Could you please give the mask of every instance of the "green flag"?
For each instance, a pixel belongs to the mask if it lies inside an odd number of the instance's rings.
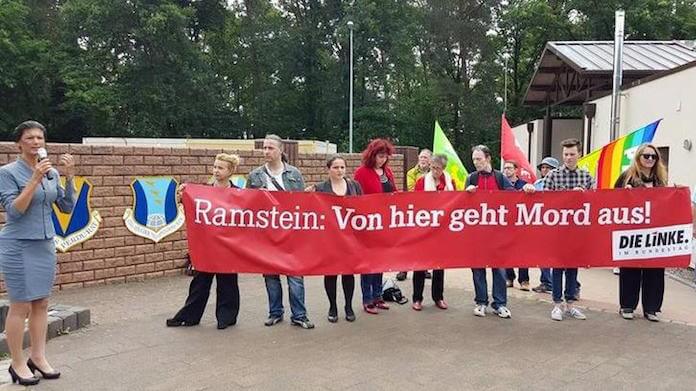
[[[455,183],[456,188],[463,191],[468,173],[468,172],[440,126],[437,120],[435,120],[434,134],[433,153],[445,154],[448,158],[447,166],[445,169],[451,176]]]

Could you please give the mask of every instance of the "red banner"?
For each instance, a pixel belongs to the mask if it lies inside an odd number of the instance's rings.
[[[341,197],[317,193],[297,193],[226,189],[188,184],[183,194],[189,249],[194,267],[200,271],[313,275],[354,274],[371,272],[473,267],[611,267],[628,266],[655,267],[687,267],[691,258],[692,234],[689,188],[670,188],[607,190],[580,192],[541,192],[534,194],[515,192],[417,192]]]

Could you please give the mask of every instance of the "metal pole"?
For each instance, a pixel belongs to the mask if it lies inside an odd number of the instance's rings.
[[[624,27],[625,13],[622,9],[615,12],[615,28],[614,47],[613,86],[612,90],[610,139],[614,140],[618,137],[620,121],[620,92],[622,81],[623,44],[624,38]]]
[[[350,31],[350,57],[349,96],[349,153],[353,153],[353,77],[353,29],[354,25],[352,21],[348,21],[347,25]]]
[[[504,113],[506,113],[507,105],[508,84],[508,69],[507,71],[508,56],[504,54]]]

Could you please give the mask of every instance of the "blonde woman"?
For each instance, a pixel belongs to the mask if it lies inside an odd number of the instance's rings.
[[[450,175],[444,170],[447,165],[448,159],[446,155],[442,154],[436,154],[431,158],[429,172],[417,180],[413,191],[454,191],[455,187],[454,183]],[[440,269],[432,271],[432,281],[431,292],[432,298],[438,308],[445,310],[449,307],[443,297],[444,285],[444,270]],[[412,308],[417,311],[422,311],[422,306],[424,285],[426,277],[426,271],[423,270],[414,272],[413,283],[413,301]]]
[[[166,323],[167,327],[194,326],[199,324],[206,306],[209,296],[213,278],[218,279],[216,288],[217,294],[216,311],[217,329],[223,329],[236,324],[240,302],[238,283],[238,275],[234,273],[212,273],[196,272],[190,284],[189,294],[184,305],[173,318],[167,319]],[[213,181],[211,185],[215,187],[228,188],[239,188],[230,180],[241,159],[236,155],[220,153],[216,156],[212,168]]]
[[[660,318],[656,315],[661,311],[664,293],[664,268],[620,268],[619,284],[620,308],[620,314],[625,319],[633,319],[642,289],[642,304],[644,316],[649,321],[658,322]],[[642,144],[637,150],[630,166],[620,175],[615,184],[615,188],[660,187],[667,185],[667,173],[658,149],[653,144]]]

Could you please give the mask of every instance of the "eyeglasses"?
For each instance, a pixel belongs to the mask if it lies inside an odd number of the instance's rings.
[[[657,154],[653,154],[643,153],[645,154],[641,154],[642,158],[646,159],[647,160],[656,160],[658,159],[658,155]]]

